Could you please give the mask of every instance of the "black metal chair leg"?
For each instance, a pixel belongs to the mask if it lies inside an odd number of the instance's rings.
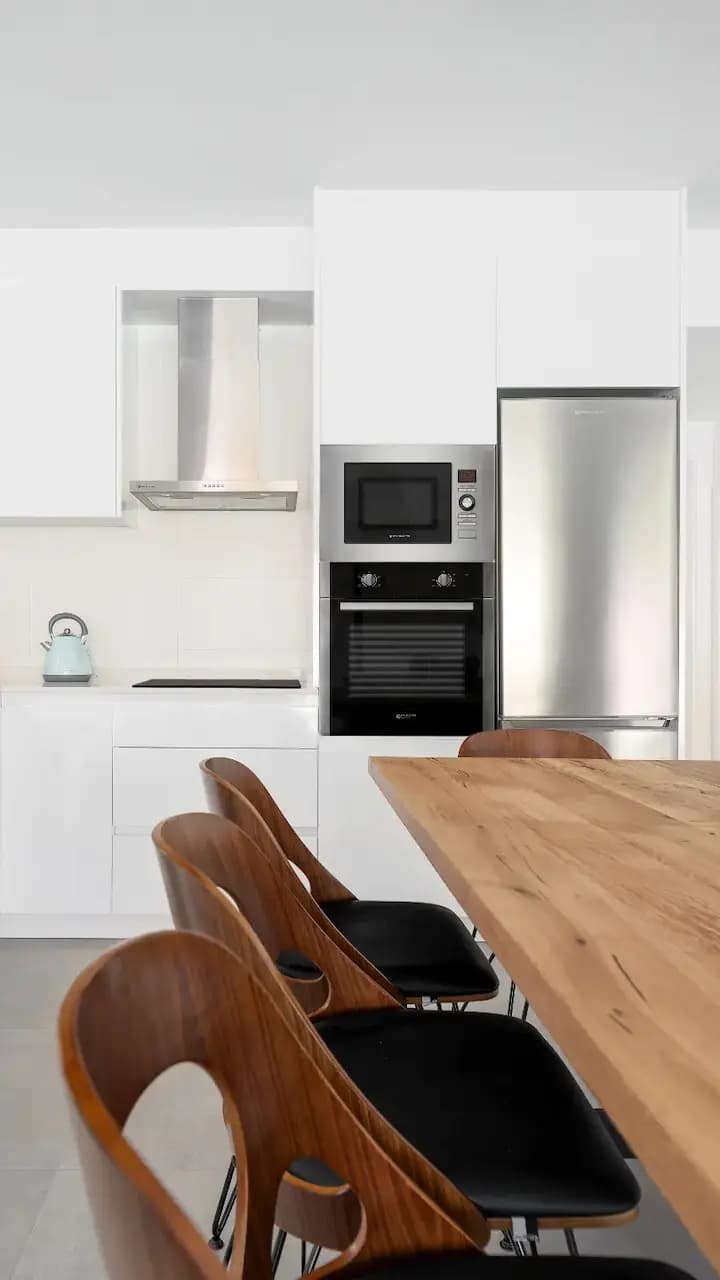
[[[275,1276],[283,1253],[287,1237],[287,1232],[278,1227],[275,1237],[271,1254],[271,1267],[272,1275]]]
[[[222,1232],[227,1221],[227,1216],[224,1216],[225,1203],[229,1193],[235,1171],[235,1157],[233,1156],[230,1161],[215,1212],[211,1228],[211,1237],[208,1243],[213,1250],[219,1251],[223,1246]]]
[[[305,1274],[307,1259],[307,1249],[305,1240],[300,1240],[300,1247],[301,1269],[301,1274]]]
[[[574,1231],[571,1229],[565,1229],[564,1234],[568,1249],[568,1253],[573,1256],[580,1256]]]
[[[226,1268],[228,1266],[232,1257],[234,1242],[234,1230],[230,1235],[226,1251],[225,1252],[223,1262]]]
[[[521,1017],[522,1020],[526,1022],[529,1010],[529,1000],[525,999]]]
[[[472,940],[475,940],[477,936],[478,932],[478,931],[477,927],[473,927],[471,935]]]
[[[511,981],[510,988],[507,1012],[509,1016],[513,1016],[516,987],[515,981]]]
[[[312,1272],[315,1268],[317,1264],[321,1250],[321,1245],[315,1245],[309,1255],[306,1268],[304,1273],[306,1274]]]

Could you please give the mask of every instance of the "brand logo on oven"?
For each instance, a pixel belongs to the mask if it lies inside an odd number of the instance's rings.
[[[388,533],[388,540],[393,540],[410,541],[410,533]]]
[[[417,718],[416,713],[404,712],[399,712],[395,713],[395,720],[408,720]]]

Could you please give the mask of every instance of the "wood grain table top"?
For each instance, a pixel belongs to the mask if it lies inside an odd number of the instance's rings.
[[[667,762],[474,759],[370,758],[370,773],[410,832],[499,957],[553,1037],[608,1112],[714,1265],[720,1268],[720,762]]]

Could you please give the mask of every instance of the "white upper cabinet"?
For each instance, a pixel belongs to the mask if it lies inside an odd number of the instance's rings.
[[[640,246],[632,250],[605,250],[598,253],[505,253],[498,263],[498,386],[503,387],[642,387],[677,386],[680,381],[680,264],[679,255],[647,253]]]
[[[119,515],[116,421],[116,294],[113,285],[8,282],[0,282],[0,519],[106,519]]]
[[[322,443],[379,444],[495,443],[496,436],[496,259],[436,237],[406,239],[391,235],[363,240],[362,235],[319,240],[316,267],[320,438]]]

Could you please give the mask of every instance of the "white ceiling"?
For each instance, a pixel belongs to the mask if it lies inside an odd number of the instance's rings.
[[[0,225],[309,223],[314,185],[388,187],[691,188],[691,220],[698,225],[720,224],[720,2],[714,0],[0,0]]]

